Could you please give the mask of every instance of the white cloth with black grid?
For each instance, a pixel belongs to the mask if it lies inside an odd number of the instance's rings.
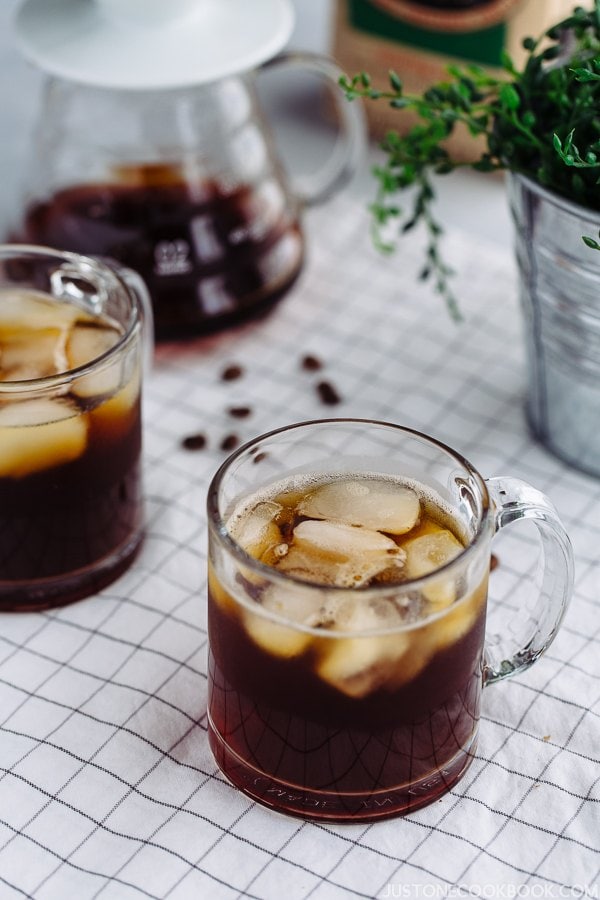
[[[160,346],[145,395],[145,469],[147,533],[141,556],[124,576],[97,596],[49,613],[0,615],[0,897],[42,900],[160,898],[303,898],[475,896],[600,896],[600,604],[599,593],[600,483],[565,466],[530,439],[524,416],[524,374],[514,263],[509,253],[459,233],[448,234],[444,247],[454,266],[464,322],[452,324],[431,288],[416,281],[423,238],[410,234],[392,258],[384,259],[370,247],[363,204],[346,196],[306,216],[310,255],[300,281],[269,318],[208,339]],[[485,476],[511,474],[532,482],[552,498],[573,540],[577,564],[575,597],[560,634],[545,656],[526,673],[485,690],[478,754],[463,780],[445,797],[411,816],[370,825],[316,825],[269,812],[232,788],[220,774],[209,751],[206,732],[206,488],[226,453],[219,447],[229,434],[244,440],[282,424],[334,414],[394,421],[425,431],[463,453]],[[495,547],[501,562],[492,577],[492,594],[509,614],[518,612],[519,591],[529,587],[531,545],[514,533]],[[336,407],[324,407],[316,386],[324,379],[333,385],[342,399]],[[184,436],[204,433],[208,446],[191,452],[180,445]],[[309,373],[300,364],[305,353],[323,360],[323,370]],[[222,370],[233,363],[244,368],[240,379],[223,381]],[[233,418],[230,407],[249,406],[246,418]]]

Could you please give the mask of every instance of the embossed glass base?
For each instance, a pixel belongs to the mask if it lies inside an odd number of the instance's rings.
[[[468,747],[463,748],[448,763],[416,781],[381,790],[366,792],[349,792],[314,790],[285,782],[275,778],[250,765],[229,748],[216,729],[209,715],[209,743],[216,761],[223,773],[234,786],[258,802],[279,812],[307,819],[344,823],[374,821],[409,814],[437,800],[458,782],[473,760],[477,742],[477,732],[473,736]]]

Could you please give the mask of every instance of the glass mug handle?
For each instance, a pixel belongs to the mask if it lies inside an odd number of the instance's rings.
[[[545,495],[520,479],[509,477],[499,477],[485,480],[494,507],[496,532],[514,522],[525,519],[531,520],[539,530],[543,552],[543,574],[539,597],[524,626],[520,629],[522,634],[518,639],[519,648],[513,651],[506,648],[506,638],[493,635],[486,639],[484,658],[483,682],[487,686],[527,668],[541,655],[554,639],[566,610],[572,592],[574,563],[571,544],[554,507]]]
[[[111,257],[95,255],[92,259],[112,270],[124,283],[138,301],[142,331],[144,371],[148,375],[152,367],[154,348],[154,329],[152,301],[144,281],[138,273],[131,269],[123,266]],[[88,278],[90,283],[99,294],[98,302],[103,302],[104,296],[93,273],[84,258],[83,263],[65,262],[58,266],[50,276],[50,282],[54,295],[79,300],[84,292],[81,286]],[[73,260],[76,254],[70,254]]]
[[[337,140],[330,155],[316,172],[294,178],[292,186],[295,196],[306,206],[315,205],[326,200],[349,181],[358,168],[366,153],[366,128],[363,110],[360,103],[349,103],[339,86],[339,79],[344,73],[332,60],[317,54],[295,52],[282,54],[262,64],[260,72],[280,67],[293,68],[311,73],[321,78],[329,85],[331,94],[339,119],[339,126]]]

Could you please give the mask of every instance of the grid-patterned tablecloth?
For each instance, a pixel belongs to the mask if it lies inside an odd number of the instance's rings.
[[[307,217],[309,260],[298,285],[268,319],[210,339],[160,347],[145,396],[145,449],[148,528],[144,549],[130,572],[98,596],[49,613],[0,616],[0,898],[34,897],[38,900],[161,898],[295,898],[488,896],[600,897],[600,603],[598,599],[600,516],[600,483],[570,470],[529,439],[523,412],[524,376],[513,263],[509,254],[461,234],[449,234],[445,246],[458,273],[455,285],[466,319],[454,326],[429,288],[416,282],[422,240],[408,236],[393,259],[384,260],[370,247],[363,204],[346,196]],[[484,475],[513,474],[529,480],[552,497],[573,539],[577,560],[576,595],[561,632],[547,654],[526,674],[485,690],[479,752],[463,781],[443,799],[409,817],[370,825],[321,825],[288,818],[259,807],[226,783],[210,757],[206,732],[205,493],[209,479],[226,454],[221,445],[231,434],[243,440],[276,426],[331,414],[386,419],[427,431],[465,454]],[[492,594],[513,612],[529,580],[529,542],[513,539],[497,549],[500,564],[492,577]],[[343,400],[335,408],[322,405],[318,382],[329,381]],[[181,439],[201,432],[208,439],[205,449],[185,450]],[[301,368],[304,354],[315,354],[324,364],[318,373]],[[227,382],[220,377],[226,365],[241,365],[243,377]],[[232,417],[230,407],[249,406],[247,418]]]

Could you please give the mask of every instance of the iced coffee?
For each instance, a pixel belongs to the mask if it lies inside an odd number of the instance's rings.
[[[211,747],[219,764],[232,783],[271,806],[301,815],[338,820],[384,817],[412,810],[436,798],[458,779],[472,758],[479,715],[487,570],[468,578],[460,561],[469,538],[450,507],[427,486],[414,480],[358,473],[289,479],[274,484],[241,501],[227,518],[228,535],[259,567],[241,562],[228,575],[216,560],[209,574],[210,696],[209,705]]]
[[[71,601],[99,589],[125,569],[139,545],[141,532],[140,450],[141,446],[139,334],[127,334],[124,325],[106,311],[98,313],[35,288],[13,286],[0,289],[0,609],[26,609]]]

